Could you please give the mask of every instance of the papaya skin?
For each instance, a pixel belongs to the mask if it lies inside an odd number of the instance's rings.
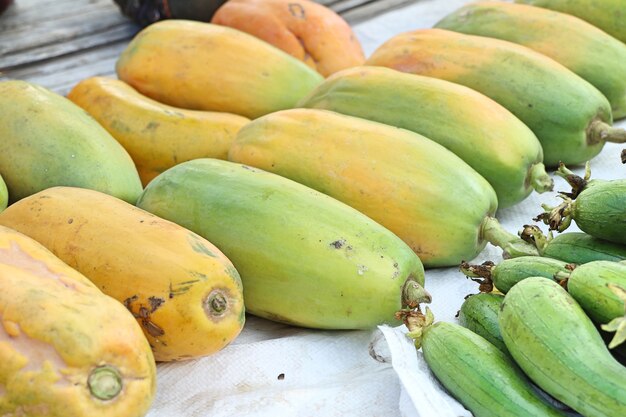
[[[473,259],[486,244],[480,232],[486,217],[495,214],[497,199],[492,187],[461,159],[440,145],[413,132],[370,121],[323,110],[307,109],[292,109],[271,114],[250,123],[240,130],[229,152],[229,159],[281,175],[320,191],[355,208],[393,232],[405,241],[428,267],[458,265],[462,259]]]
[[[138,201],[138,206],[159,216],[178,223],[215,243],[232,261],[242,277],[246,310],[252,314],[275,321],[311,328],[340,329],[370,328],[384,322],[395,323],[395,312],[402,307],[403,288],[409,284],[424,286],[424,270],[419,258],[396,236],[359,212],[327,196],[282,177],[247,166],[214,159],[198,159],[180,164],[163,173],[150,183]]]
[[[610,127],[612,121],[611,108],[607,99],[593,86],[560,64],[528,48],[506,41],[462,34],[440,29],[426,29],[401,34],[391,39],[377,49],[367,61],[367,65],[384,66],[405,72],[438,78],[464,85],[488,96],[508,109],[533,131],[541,143],[544,151],[544,164],[549,167],[556,166],[560,161],[578,164],[589,160],[600,152],[606,141],[622,142],[626,139],[621,130]]]
[[[543,165],[543,151],[538,140],[531,130],[505,108],[482,94],[463,86],[434,78],[404,73],[387,68],[363,66],[344,70],[328,78],[299,103],[299,107],[323,109],[379,122],[413,131],[439,143],[454,153],[470,165],[492,185],[497,195],[499,208],[512,206],[526,198],[534,188],[538,193],[551,190],[553,184]]]
[[[3,180],[1,174],[0,177],[0,212],[1,212],[7,207],[8,203],[8,191],[6,185]]]
[[[42,87],[18,80],[0,81],[0,171],[7,186],[11,203],[47,188],[63,185],[92,189],[106,193],[134,204],[143,189],[134,163],[126,151],[113,137],[82,109],[65,98]]]
[[[516,3],[523,3],[554,10],[576,16],[584,20],[601,29],[616,38],[626,43],[626,15],[624,9],[624,4],[622,0],[603,0],[600,2],[596,0],[515,0]]]
[[[88,112],[125,148],[134,161],[144,186],[158,174],[180,162],[203,157],[226,159],[229,147],[237,132],[250,119],[229,113],[196,111],[176,108],[159,103],[139,93],[123,81],[102,77],[93,77],[82,81],[69,92],[68,98]]]
[[[530,48],[557,61],[592,84],[601,91],[611,104],[614,119],[626,117],[626,68],[623,64],[626,60],[626,45],[598,28],[574,16],[527,5],[488,1],[469,4],[459,9],[436,24],[435,27],[472,35],[484,36],[513,42]]]
[[[0,214],[0,224],[21,232],[38,241],[66,263],[81,272],[104,292],[126,306],[135,316],[151,346],[157,361],[168,361],[186,359],[212,354],[223,348],[240,333],[244,322],[243,296],[240,277],[230,261],[212,244],[186,229],[105,194],[89,190],[67,187],[54,187],[21,200]]]
[[[343,69],[364,64],[365,57],[361,46],[348,23],[340,16],[329,8],[311,1],[304,0],[230,0],[218,9],[210,22],[231,27],[253,35],[273,45],[290,54],[321,74],[325,77]]]
[[[154,358],[147,342],[134,318],[120,303],[105,295],[85,277],[65,264],[37,242],[8,228],[0,227],[0,385],[3,389],[0,398],[0,414],[5,415],[26,415],[36,417],[63,417],[68,416],[93,417],[120,416],[137,417],[145,415],[153,399],[156,385],[156,372]],[[112,381],[113,374],[120,379]]]
[[[182,108],[233,113],[252,118],[275,111],[292,107],[316,85],[323,80],[322,76],[302,62],[273,46],[244,32],[214,24],[172,19],[157,22],[142,30],[121,54],[116,64],[117,76],[143,94],[160,102]]]

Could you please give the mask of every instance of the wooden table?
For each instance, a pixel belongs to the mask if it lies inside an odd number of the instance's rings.
[[[0,18],[0,79],[20,79],[36,83],[64,95],[80,80],[94,76],[114,76],[114,64],[121,52],[140,27],[121,14],[113,0],[16,0]],[[340,14],[351,24],[366,20],[391,9],[411,3],[416,0],[318,0]]]

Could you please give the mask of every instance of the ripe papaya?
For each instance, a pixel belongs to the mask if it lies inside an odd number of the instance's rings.
[[[364,64],[365,58],[361,45],[347,22],[330,8],[309,0],[230,0],[218,9],[210,22],[234,28],[255,36],[279,48],[307,64],[311,68],[326,76],[343,69]]]
[[[382,67],[364,67],[346,69],[328,78],[299,103],[300,107],[323,109],[371,120],[410,130],[423,135],[449,149],[466,162],[487,180],[497,193],[499,208],[511,206],[526,198],[533,189],[542,192],[552,189],[552,180],[545,170],[541,145],[531,130],[505,108],[482,94],[463,86],[434,78],[408,74]]]
[[[435,27],[472,35],[484,36],[513,42],[530,48],[557,61],[592,84],[606,96],[611,104],[614,119],[626,117],[626,65],[626,45],[594,26],[574,16],[527,5],[489,1],[469,4],[457,10],[437,23]]]
[[[163,103],[183,108],[234,113],[253,118],[275,111],[292,107],[315,86],[323,80],[322,76],[302,62],[273,46],[246,33],[230,28],[213,24],[181,20],[164,20],[151,25],[141,31],[122,53],[116,64],[118,77],[143,94]]]
[[[189,230],[139,209],[118,199],[95,191],[69,187],[54,187],[21,200],[0,214],[0,224],[18,231],[36,240],[69,265],[82,273],[108,295],[123,303],[137,319],[150,343],[157,361],[167,361],[185,359],[211,354],[223,348],[239,334],[244,324],[243,295],[239,276],[232,264],[215,246]]]
[[[82,109],[65,98],[42,87],[18,80],[0,81],[0,170],[8,189],[10,202],[14,202],[44,189],[60,185],[92,189],[109,194],[134,204],[142,189],[137,170],[131,158],[121,145],[102,127]]]
[[[8,204],[8,191],[6,185],[3,180],[1,174],[0,176],[0,212],[6,208]]]
[[[241,275],[246,308],[250,313],[272,320],[306,327],[336,329],[368,328],[384,322],[394,322],[395,312],[402,307],[403,288],[421,287],[425,281],[423,267],[418,257],[395,235],[359,212],[329,197],[282,177],[247,166],[214,159],[198,159],[177,165],[158,176],[148,185],[137,203],[139,207],[194,231],[217,245],[233,263]]]
[[[413,132],[380,123],[323,110],[309,109],[293,109],[274,113],[252,121],[240,130],[229,152],[229,159],[275,173],[301,183],[331,196],[355,208],[398,235],[415,251],[427,267],[458,265],[464,259],[473,259],[489,241],[505,248],[509,253],[530,250],[530,254],[536,254],[536,248],[504,230],[493,217],[497,207],[497,197],[489,183],[460,158],[439,144]],[[508,242],[517,242],[513,247]]]
[[[590,23],[606,32],[625,43],[626,43],[626,19],[624,19],[624,5],[623,0],[603,0],[600,4],[593,0],[514,0],[518,3],[523,3],[558,11],[576,16]]]
[[[250,119],[229,113],[197,111],[181,109],[162,104],[144,96],[122,81],[103,77],[93,77],[82,81],[69,92],[68,98],[88,112],[93,117],[126,149],[135,163],[144,186],[158,174],[180,162],[203,157],[226,159],[229,147],[237,132]]]
[[[13,230],[0,226],[0,393],[0,414],[4,416],[95,417],[117,416],[122,417],[143,416],[147,411],[155,394],[156,374],[154,358],[147,342],[134,318],[121,304],[104,294],[86,278],[68,266],[35,241]]]
[[[551,167],[555,166],[561,161],[572,164],[582,163],[589,160],[600,152],[606,142],[626,142],[626,131],[612,127],[612,116],[610,103],[595,87],[557,62],[524,46],[501,40],[463,34],[440,29],[426,29],[401,34],[392,38],[376,50],[365,64],[389,67],[401,71],[443,79],[467,86],[493,99],[508,109],[533,131],[541,143],[544,151],[544,165]]]

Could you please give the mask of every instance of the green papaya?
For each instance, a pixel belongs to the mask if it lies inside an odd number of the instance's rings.
[[[7,207],[8,203],[8,191],[5,183],[0,174],[0,212],[4,210]]]
[[[626,45],[593,25],[573,16],[527,5],[489,1],[469,4],[457,10],[437,23],[435,27],[472,35],[484,36],[509,41],[528,47],[557,61],[592,84],[605,95],[611,104],[614,119],[626,117]]]
[[[134,204],[142,189],[138,173],[133,161],[121,145],[102,127],[82,109],[65,98],[42,87],[18,80],[0,81],[0,171],[8,189],[10,203],[43,190],[58,185],[93,189],[113,196]]]
[[[462,159],[486,179],[496,191],[499,208],[511,206],[526,198],[533,189],[541,193],[552,189],[552,180],[545,170],[541,145],[531,130],[505,108],[482,94],[463,86],[434,78],[408,74],[382,67],[365,67],[346,69],[329,77],[299,103],[300,107],[323,109],[379,122],[416,132],[444,146]]]
[[[461,306],[458,316],[459,324],[484,338],[505,354],[509,354],[500,332],[498,322],[498,315],[504,296],[499,294],[489,293],[478,293],[467,297]]]
[[[152,180],[138,200],[138,207],[183,226],[210,240],[232,261],[243,282],[245,306],[248,312],[272,320],[312,328],[343,329],[368,328],[384,322],[395,322],[395,312],[401,308],[403,288],[424,284],[424,271],[421,261],[402,240],[364,215],[332,198],[285,178],[244,165],[212,159],[196,159],[170,168]]]

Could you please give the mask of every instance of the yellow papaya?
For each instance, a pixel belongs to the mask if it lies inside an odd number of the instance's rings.
[[[53,187],[14,203],[0,215],[0,224],[16,230],[36,240],[69,265],[82,273],[105,293],[123,303],[137,319],[150,343],[157,361],[167,361],[185,359],[213,353],[223,348],[239,334],[244,324],[243,296],[240,277],[230,261],[213,245],[193,232],[103,193],[73,187]]]
[[[229,147],[237,132],[249,119],[235,114],[186,110],[165,105],[144,96],[122,81],[103,77],[94,77],[82,81],[69,92],[68,98],[88,112],[93,117],[125,148],[135,162],[141,179],[144,186],[158,174],[180,162],[202,157],[226,159]]]
[[[134,163],[122,146],[101,126],[83,110],[69,100],[42,87],[18,80],[0,81],[0,158],[0,171],[8,188],[10,203],[52,186],[72,186],[92,189],[109,194],[129,202],[134,203],[143,189]]]
[[[0,226],[0,416],[56,417],[136,417],[145,415],[152,401],[156,385],[156,372],[154,359],[149,346],[138,325],[123,305],[105,295],[89,280],[68,266],[35,241],[13,230]]]
[[[180,20],[164,20],[151,25],[141,31],[122,53],[116,65],[117,76],[142,93],[163,103],[189,109],[230,112],[252,118],[275,111],[292,107],[315,86],[323,80],[322,76],[302,62],[279,49],[249,34],[227,27],[213,24]]]
[[[497,198],[494,190],[488,182],[460,158],[439,144],[413,132],[380,123],[323,110],[309,109],[293,109],[274,113],[252,121],[240,130],[229,152],[229,159],[275,173],[322,192],[356,209],[393,232],[407,243],[427,267],[458,265],[462,260],[475,258],[488,241],[506,248],[509,252],[520,250],[536,254],[536,248],[522,241],[516,248],[506,246],[521,239],[503,230],[493,217],[497,207]]]
[[[8,204],[8,191],[4,182],[1,175],[0,176],[0,212],[6,208]]]

